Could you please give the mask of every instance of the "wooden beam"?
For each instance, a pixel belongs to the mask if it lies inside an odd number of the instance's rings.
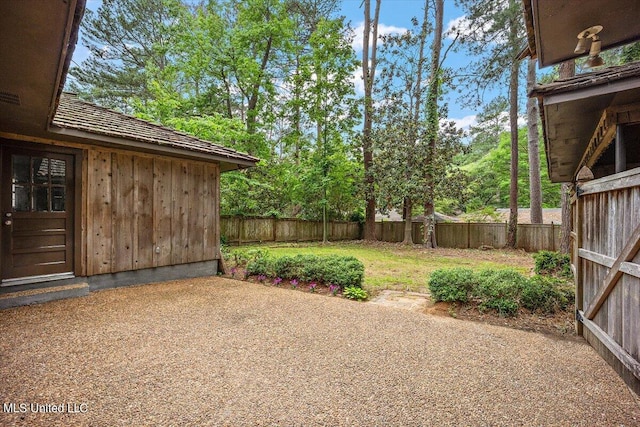
[[[613,140],[615,136],[616,128],[615,120],[616,116],[614,112],[607,108],[603,113],[588,144],[581,160],[574,174],[575,177],[581,169],[585,166],[591,169],[596,162]]]
[[[580,248],[578,252],[580,257],[587,260],[606,267],[611,268],[615,262],[615,258],[594,252],[581,248]]]
[[[636,168],[617,174],[608,176],[590,181],[581,185],[580,187],[582,191],[581,196],[616,190],[640,186],[640,168]]]
[[[585,317],[584,313],[580,312],[584,326],[606,347],[636,378],[640,379],[640,363],[636,360],[628,353],[615,341],[600,328],[596,323],[591,321],[587,316]]]
[[[624,128],[621,124],[616,125],[615,150],[615,174],[623,172],[627,169],[626,151],[627,151],[625,143],[624,132]]]
[[[639,223],[629,238],[627,243],[615,261],[606,277],[604,279],[601,287],[593,300],[585,312],[588,319],[592,320],[595,316],[600,308],[619,280],[623,273],[620,269],[622,263],[631,261],[640,249],[640,225]]]
[[[620,270],[624,273],[628,274],[637,278],[640,278],[640,265],[635,263],[627,262],[623,262],[621,265]]]
[[[620,124],[624,124],[635,123],[640,122],[640,103],[633,103],[614,107],[613,110],[616,116],[616,123]]]

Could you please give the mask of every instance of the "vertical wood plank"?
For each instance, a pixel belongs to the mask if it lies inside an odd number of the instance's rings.
[[[171,265],[172,253],[172,189],[172,162],[166,159],[156,158],[153,166],[154,174],[153,219],[154,241],[155,248],[153,255],[154,259],[153,264],[156,267]]]
[[[172,265],[188,263],[188,207],[189,197],[188,174],[188,164],[186,161],[172,160],[172,187],[173,191],[172,208],[172,252],[171,261]]]
[[[110,153],[98,150],[92,150],[89,155],[89,165],[88,178],[89,182],[87,199],[89,215],[91,222],[88,223],[87,244],[87,274],[92,276],[111,272],[112,266],[112,250],[113,240],[112,217],[112,159]]]
[[[203,185],[203,199],[204,203],[203,208],[203,260],[210,260],[216,259],[216,229],[218,220],[216,214],[217,198],[216,191],[217,169],[214,165],[206,165],[204,170]]]
[[[113,209],[112,213],[113,221],[113,236],[112,257],[114,261],[111,271],[112,273],[133,270],[133,238],[134,232],[133,227],[134,207],[133,156],[119,153],[114,153],[112,156],[112,165],[113,169],[112,184]]]
[[[135,207],[136,217],[134,226],[136,229],[137,243],[135,247],[134,268],[139,269],[149,268],[153,267],[154,242],[153,203],[154,176],[153,173],[153,159],[144,157],[136,157],[134,163],[135,179]]]
[[[188,176],[187,176],[189,192],[188,203],[188,239],[187,262],[198,262],[203,260],[204,248],[203,239],[204,241],[204,208],[203,191],[204,169],[202,163],[195,163],[191,162],[188,166]]]

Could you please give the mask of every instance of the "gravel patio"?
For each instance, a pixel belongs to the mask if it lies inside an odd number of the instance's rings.
[[[2,408],[0,425],[85,426],[323,425],[383,426],[453,425],[502,426],[521,425],[640,426],[640,404],[611,368],[582,339],[563,340],[545,335],[392,308],[221,278],[205,278],[97,292],[80,298],[0,311],[0,389]],[[42,410],[62,408],[64,412],[31,413],[32,402]],[[26,412],[7,413],[11,403],[28,408]]]

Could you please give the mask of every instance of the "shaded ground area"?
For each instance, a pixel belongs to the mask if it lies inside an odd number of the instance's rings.
[[[584,341],[556,339],[540,334],[370,304],[220,278],[209,278],[97,292],[86,297],[0,311],[0,372],[2,403],[85,404],[86,413],[0,413],[0,425],[422,425],[639,425],[640,417],[638,402],[610,367]]]

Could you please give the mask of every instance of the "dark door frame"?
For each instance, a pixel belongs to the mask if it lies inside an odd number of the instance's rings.
[[[83,222],[82,195],[84,190],[83,181],[83,150],[79,149],[49,144],[34,143],[25,141],[8,139],[0,137],[0,177],[3,173],[4,157],[6,152],[5,148],[14,149],[20,149],[69,155],[73,156],[74,190],[73,225],[73,239],[72,243],[73,247],[73,274],[77,277],[82,275],[82,255],[84,251],[82,249],[83,230],[82,226]],[[2,241],[3,235],[3,227],[0,226],[0,241]],[[0,263],[0,277],[2,277],[2,263]]]

